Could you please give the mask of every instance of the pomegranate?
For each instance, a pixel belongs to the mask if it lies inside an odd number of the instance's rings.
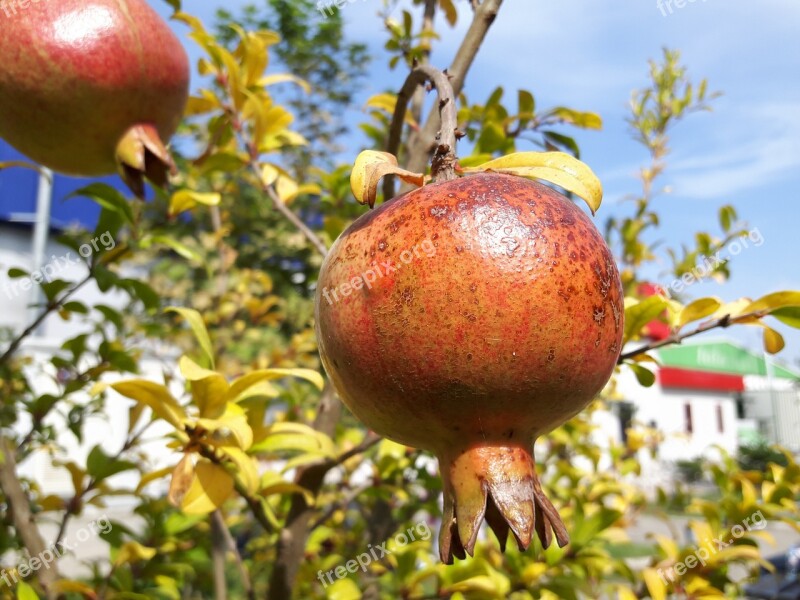
[[[534,530],[546,548],[554,533],[559,546],[568,543],[568,534],[555,508],[542,492],[534,466],[533,441],[582,410],[606,384],[619,357],[623,327],[623,299],[619,274],[607,245],[587,215],[563,195],[542,184],[516,176],[487,172],[428,185],[391,200],[356,220],[337,240],[321,267],[316,300],[317,335],[323,364],[343,402],[372,430],[398,442],[431,451],[438,456],[444,484],[444,516],[439,539],[441,559],[447,564],[472,552],[484,516],[504,548],[510,529],[520,549],[528,548]]]
[[[187,55],[176,36],[145,0],[41,0],[37,2],[4,2],[1,9],[5,12],[0,48],[0,136],[32,159],[58,172],[81,176],[98,176],[119,171],[130,187],[141,196],[144,176],[157,184],[163,184],[172,161],[164,145],[177,128],[187,100],[190,74]]]

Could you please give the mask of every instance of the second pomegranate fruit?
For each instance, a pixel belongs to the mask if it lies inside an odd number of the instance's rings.
[[[144,0],[48,0],[17,7],[4,24],[0,48],[0,137],[37,162],[56,171],[72,175],[95,176],[113,173],[118,170],[132,189],[141,195],[143,176],[159,184],[164,182],[171,160],[164,145],[178,126],[188,97],[189,75],[188,59],[183,47],[167,25]]]

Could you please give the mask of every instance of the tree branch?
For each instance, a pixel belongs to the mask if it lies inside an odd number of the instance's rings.
[[[704,322],[695,328],[684,333],[676,332],[664,339],[648,344],[642,346],[632,351],[621,354],[618,360],[618,364],[622,364],[625,360],[633,358],[659,348],[670,345],[678,344],[687,339],[716,328],[726,328],[732,325],[739,324],[755,319],[761,319],[769,313],[763,311],[759,311],[733,317],[732,315],[726,315],[717,319]]]
[[[473,20],[458,51],[448,71],[451,77],[451,83],[456,97],[461,92],[468,72],[473,63],[482,43],[486,36],[500,9],[503,0],[484,0],[475,10]],[[435,107],[424,125],[409,147],[408,163],[406,167],[409,171],[420,172],[424,170],[430,154],[436,147],[436,140],[435,135],[440,123],[438,112]]]
[[[15,447],[0,433],[0,488],[3,492],[10,511],[14,528],[24,547],[32,558],[41,555],[48,549],[30,510],[30,501],[18,478],[16,470]],[[59,578],[57,566],[53,564],[37,571],[37,577],[49,600],[54,600],[57,596],[54,587]]]
[[[455,178],[457,113],[454,91],[447,74],[429,65],[421,65],[412,70],[398,94],[387,143],[387,152],[396,155],[399,150],[408,103],[419,86],[428,81],[437,89],[439,104],[438,110],[442,126],[436,135],[437,145],[433,160],[432,173],[434,181],[440,180],[447,181]],[[384,202],[394,196],[394,178],[388,175],[384,180]]]
[[[0,357],[0,366],[4,365],[13,355],[25,339],[34,332],[51,313],[62,307],[64,303],[93,278],[93,272],[91,268],[86,277],[75,285],[58,300],[47,304],[44,311],[35,319],[33,323],[29,326],[14,339],[6,350]]]

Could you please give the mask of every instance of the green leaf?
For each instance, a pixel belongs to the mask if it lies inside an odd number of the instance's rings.
[[[626,306],[624,324],[624,342],[627,342],[640,332],[646,325],[660,316],[668,306],[668,301],[660,296],[651,296],[635,304]]]
[[[203,256],[197,251],[191,248],[185,244],[171,237],[164,235],[156,235],[151,238],[151,242],[162,244],[170,248],[179,255],[188,260],[200,264],[204,264]]]
[[[157,310],[161,305],[161,299],[155,290],[145,282],[133,279],[124,279],[121,283],[132,295],[139,299],[147,310]]]
[[[137,464],[127,461],[120,460],[105,454],[98,444],[90,452],[87,459],[87,472],[97,483],[118,473],[135,469]]]
[[[39,600],[39,597],[33,588],[28,584],[22,581],[18,581],[16,588],[16,596],[17,600]]]
[[[650,387],[656,382],[656,377],[654,372],[641,365],[636,363],[628,362],[627,365],[631,368],[635,375],[639,384],[645,387]]]
[[[177,307],[170,307],[165,312],[174,312],[180,315],[188,322],[201,349],[207,366],[213,369],[215,364],[213,347],[204,321],[200,313],[192,309]]]
[[[578,111],[564,107],[558,107],[549,112],[551,115],[557,117],[565,122],[584,129],[593,129],[597,130],[602,129],[602,118],[595,113]]]
[[[788,326],[795,328],[800,329],[800,307],[786,307],[775,310],[770,315]]]
[[[75,197],[87,197],[94,201],[102,207],[118,213],[123,216],[128,223],[133,223],[134,217],[132,209],[128,200],[116,189],[104,183],[93,183],[78,190],[67,196],[67,199]]]

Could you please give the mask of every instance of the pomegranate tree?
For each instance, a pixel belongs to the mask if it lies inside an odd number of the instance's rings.
[[[450,146],[443,146],[434,162],[435,182],[395,198],[356,220],[334,243],[320,270],[316,303],[316,326],[322,362],[342,400],[370,429],[400,443],[432,451],[438,457],[444,484],[444,512],[440,538],[440,556],[445,563],[472,553],[484,516],[504,548],[510,530],[521,549],[528,548],[535,530],[544,547],[550,544],[553,531],[560,546],[568,542],[568,534],[555,508],[543,493],[534,466],[533,441],[585,408],[608,381],[619,356],[623,327],[623,298],[619,275],[609,248],[587,215],[569,199],[550,187],[519,176],[487,171],[455,178]],[[407,172],[375,163],[365,167],[371,188],[385,172]],[[571,177],[576,171],[567,167],[558,171]],[[512,155],[505,164],[517,163]]]
[[[14,12],[7,15],[0,41],[0,136],[30,158],[58,172],[81,176],[98,176],[118,171],[133,190],[141,195],[144,176],[157,184],[163,184],[172,161],[164,145],[177,128],[187,100],[190,73],[187,56],[179,41],[167,25],[144,0],[49,0],[13,6]]]

